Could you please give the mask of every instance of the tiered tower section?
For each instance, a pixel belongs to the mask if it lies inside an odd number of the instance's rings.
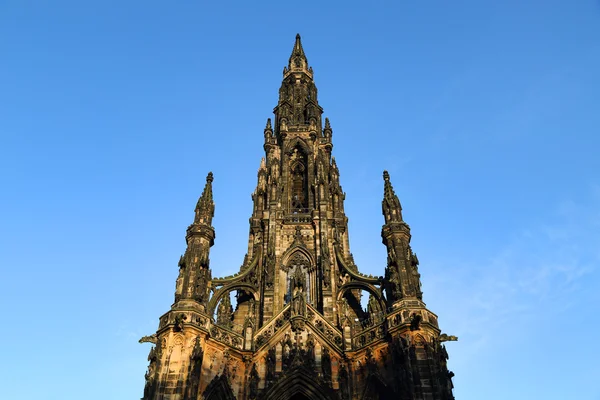
[[[442,341],[456,338],[440,334],[436,316],[423,304],[417,258],[410,248],[410,228],[403,220],[399,200],[392,187],[388,173],[384,171],[384,190],[382,239],[388,250],[388,261],[384,277],[364,276],[355,264],[349,248],[348,221],[344,211],[345,194],[340,184],[338,168],[332,154],[332,127],[327,117],[324,122],[312,73],[298,34],[288,65],[284,70],[274,122],[268,119],[264,131],[265,156],[260,162],[253,202],[247,253],[237,275],[213,279],[209,267],[209,249],[214,244],[212,182],[212,173],[208,174],[205,187],[196,207],[194,222],[186,231],[187,250],[180,260],[174,303],[170,311],[161,317],[157,333],[143,340],[155,343],[150,353],[143,400],[250,399],[452,399],[451,374],[446,367],[447,356]]]

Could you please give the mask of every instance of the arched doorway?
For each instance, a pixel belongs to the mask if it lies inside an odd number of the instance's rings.
[[[337,399],[333,390],[323,383],[320,378],[314,374],[314,372],[303,367],[300,367],[288,373],[284,378],[277,381],[265,394],[263,398],[265,400],[330,400]]]

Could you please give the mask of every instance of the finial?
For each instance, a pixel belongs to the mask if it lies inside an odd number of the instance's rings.
[[[326,116],[325,121],[325,129],[331,129],[330,122],[328,118]]]
[[[384,182],[384,199],[382,203],[383,208],[383,212],[385,219],[386,224],[389,222],[399,222],[403,221],[401,212],[402,208],[399,200],[393,189],[388,171],[384,170],[383,174]]]
[[[296,69],[296,70],[300,69],[308,72],[308,62],[303,49],[301,41],[301,37],[298,33],[296,36],[294,47],[291,55],[289,59],[288,67],[287,72],[284,68],[284,74],[292,70]]]
[[[212,193],[213,172],[208,172],[206,179],[206,184],[202,193],[197,203],[195,211],[196,215],[195,214],[194,224],[202,223],[211,224],[212,218],[214,215],[214,205]]]
[[[271,130],[272,129],[271,118],[268,118],[267,121],[265,129]]]

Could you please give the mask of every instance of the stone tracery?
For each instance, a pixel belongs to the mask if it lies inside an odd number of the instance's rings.
[[[410,228],[403,220],[400,202],[393,189],[388,172],[384,172],[384,186],[382,239],[389,253],[384,277],[363,276],[354,262],[349,247],[347,218],[344,211],[345,194],[340,184],[338,168],[332,154],[332,129],[328,118],[323,121],[312,74],[298,35],[284,75],[274,121],[268,118],[264,133],[265,158],[261,160],[254,194],[247,253],[238,274],[214,279],[209,264],[209,250],[214,243],[212,183],[212,172],[207,176],[205,188],[196,206],[193,224],[187,228],[185,254],[180,258],[174,305],[161,319],[150,354],[143,399],[251,399],[280,400],[292,398],[330,399],[370,399],[383,390],[394,399],[452,400],[452,373],[447,370],[447,352],[441,341],[457,339],[454,335],[441,335],[435,315],[425,308],[420,287],[419,261],[410,248]]]

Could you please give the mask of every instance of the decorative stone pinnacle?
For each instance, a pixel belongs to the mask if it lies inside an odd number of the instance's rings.
[[[272,129],[271,118],[268,118],[267,121],[265,129],[270,130]]]
[[[312,73],[312,71],[308,66],[308,62],[302,46],[301,39],[300,35],[297,33],[294,46],[292,53],[289,58],[288,71],[295,70],[301,70]],[[288,72],[284,68],[284,73]]]
[[[384,183],[384,190],[383,211],[385,217],[386,223],[391,222],[402,222],[402,214],[401,212],[402,208],[398,197],[395,193],[392,185],[390,179],[389,173],[385,169],[383,173]]]
[[[211,224],[212,218],[214,215],[214,204],[213,200],[212,191],[213,173],[209,172],[206,178],[206,184],[202,193],[197,203],[195,211],[196,213],[194,221],[195,224],[202,223]]]

